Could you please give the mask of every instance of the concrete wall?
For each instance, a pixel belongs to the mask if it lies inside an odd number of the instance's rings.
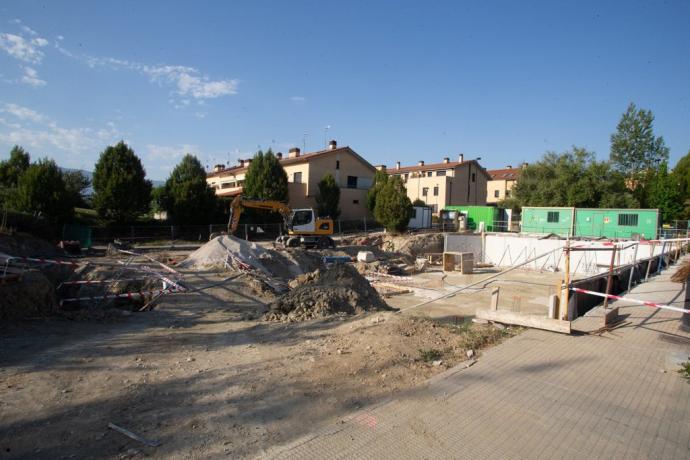
[[[553,271],[565,271],[565,260],[563,256],[563,251],[566,241],[562,240],[547,239],[541,240],[537,237],[502,234],[486,234],[483,246],[480,235],[470,234],[447,234],[445,240],[445,250],[460,252],[474,252],[475,260],[493,264],[500,267],[508,267],[523,263],[529,259],[553,250],[551,254],[525,266],[525,269]],[[611,258],[611,250],[603,251],[571,251],[570,271],[577,274],[590,275],[607,272]],[[619,251],[616,257],[615,265],[623,265],[632,263],[634,259],[640,260],[661,254],[661,244],[653,245],[646,243],[641,243],[635,255],[635,246]],[[611,248],[604,243],[572,241],[571,246],[587,244],[594,248]],[[669,245],[667,252],[674,249]]]

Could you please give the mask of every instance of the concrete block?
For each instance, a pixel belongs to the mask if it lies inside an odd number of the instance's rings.
[[[365,262],[367,263],[374,262],[376,259],[375,255],[370,251],[359,251],[357,255],[357,260],[361,262]]]

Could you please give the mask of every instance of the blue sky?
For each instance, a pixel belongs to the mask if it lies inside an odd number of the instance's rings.
[[[142,159],[150,177],[163,180],[184,152],[194,153],[207,165],[248,157],[260,147],[283,151],[305,143],[309,151],[323,147],[325,135],[352,147],[374,164],[429,162],[463,152],[466,158],[481,157],[483,166],[491,168],[537,160],[546,150],[562,151],[576,144],[596,151],[600,158],[608,157],[610,134],[630,101],[655,112],[655,133],[663,135],[671,151],[671,164],[690,149],[690,2],[519,2],[423,1],[157,2],[4,1],[0,7],[0,158],[6,158],[12,144],[21,143],[34,157],[51,156],[61,165],[91,170],[103,147],[124,138]]]

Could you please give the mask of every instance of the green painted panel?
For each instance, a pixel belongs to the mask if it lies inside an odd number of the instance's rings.
[[[575,235],[586,237],[627,238],[638,236],[647,239],[656,239],[658,234],[658,209],[582,209],[578,208],[576,212]]]
[[[443,208],[442,212],[456,211],[466,215],[467,219],[468,229],[472,230],[476,230],[480,222],[484,222],[486,231],[494,231],[498,220],[500,210],[498,208],[491,206],[473,206],[449,205]]]
[[[573,227],[573,220],[574,208],[566,207],[522,207],[521,232],[524,233],[550,234],[551,233],[563,236],[572,235]]]

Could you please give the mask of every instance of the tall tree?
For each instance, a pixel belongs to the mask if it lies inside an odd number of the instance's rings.
[[[407,195],[407,191],[400,177],[392,176],[387,179],[376,198],[374,213],[376,220],[384,226],[388,232],[401,232],[407,229],[410,219],[414,212],[411,201]]]
[[[62,173],[66,189],[66,192],[70,197],[74,206],[81,207],[86,207],[85,195],[86,191],[91,185],[91,181],[82,171],[74,170],[63,170]]]
[[[17,186],[19,178],[29,167],[30,163],[30,155],[21,146],[16,145],[11,149],[9,159],[4,161],[0,162],[0,186],[11,188]]]
[[[207,185],[206,178],[206,173],[202,165],[195,156],[187,154],[174,169],[166,182],[162,200],[163,207],[168,213],[168,218],[179,224],[204,224],[211,223],[216,209],[216,196],[214,190]]]
[[[63,177],[59,169],[53,160],[43,159],[30,165],[20,177],[13,198],[14,207],[22,211],[38,213],[47,217],[49,221],[57,226],[67,221],[73,214],[73,204],[70,196],[67,192]]]
[[[513,199],[508,203],[511,208],[526,206],[563,206],[586,207],[634,207],[638,204],[628,189],[623,175],[613,169],[609,163],[596,161],[593,153],[574,146],[572,150],[561,153],[547,152],[540,161],[531,164],[523,169],[519,180],[513,188]]]
[[[680,194],[680,200],[684,207],[684,210],[680,217],[683,219],[690,219],[690,149],[687,154],[681,158],[673,169],[672,174],[678,186]]]
[[[102,152],[96,165],[93,177],[94,199],[94,207],[102,218],[118,223],[132,222],[137,216],[148,211],[150,204],[150,196],[152,185],[145,177],[146,174],[140,160],[128,145],[122,141],[114,146],[109,146]]]
[[[664,138],[655,136],[653,128],[654,116],[650,110],[638,109],[634,103],[630,103],[626,111],[622,116],[617,126],[616,132],[611,135],[610,161],[616,170],[623,174],[633,187],[635,195],[642,205],[646,204],[647,187],[654,171],[663,161],[667,161],[669,156],[669,150],[665,145]]]
[[[661,166],[652,176],[649,181],[648,189],[648,205],[653,208],[658,208],[664,223],[669,223],[680,216],[683,210],[683,204],[679,187],[674,175],[668,175],[667,162],[662,162]]]
[[[262,199],[284,201],[288,201],[288,182],[287,175],[279,161],[270,148],[266,153],[258,151],[253,158],[248,168],[245,178],[245,182],[243,188],[243,194],[248,197],[256,199]]]
[[[375,174],[374,181],[371,187],[367,193],[367,207],[370,213],[374,214],[376,204],[376,200],[377,196],[386,184],[389,178],[388,174],[384,171],[377,170]]]
[[[319,215],[323,217],[328,216],[335,220],[340,216],[341,211],[339,207],[340,201],[340,188],[336,182],[334,177],[331,173],[327,173],[318,184],[319,190],[315,198],[317,206],[317,211]]]

